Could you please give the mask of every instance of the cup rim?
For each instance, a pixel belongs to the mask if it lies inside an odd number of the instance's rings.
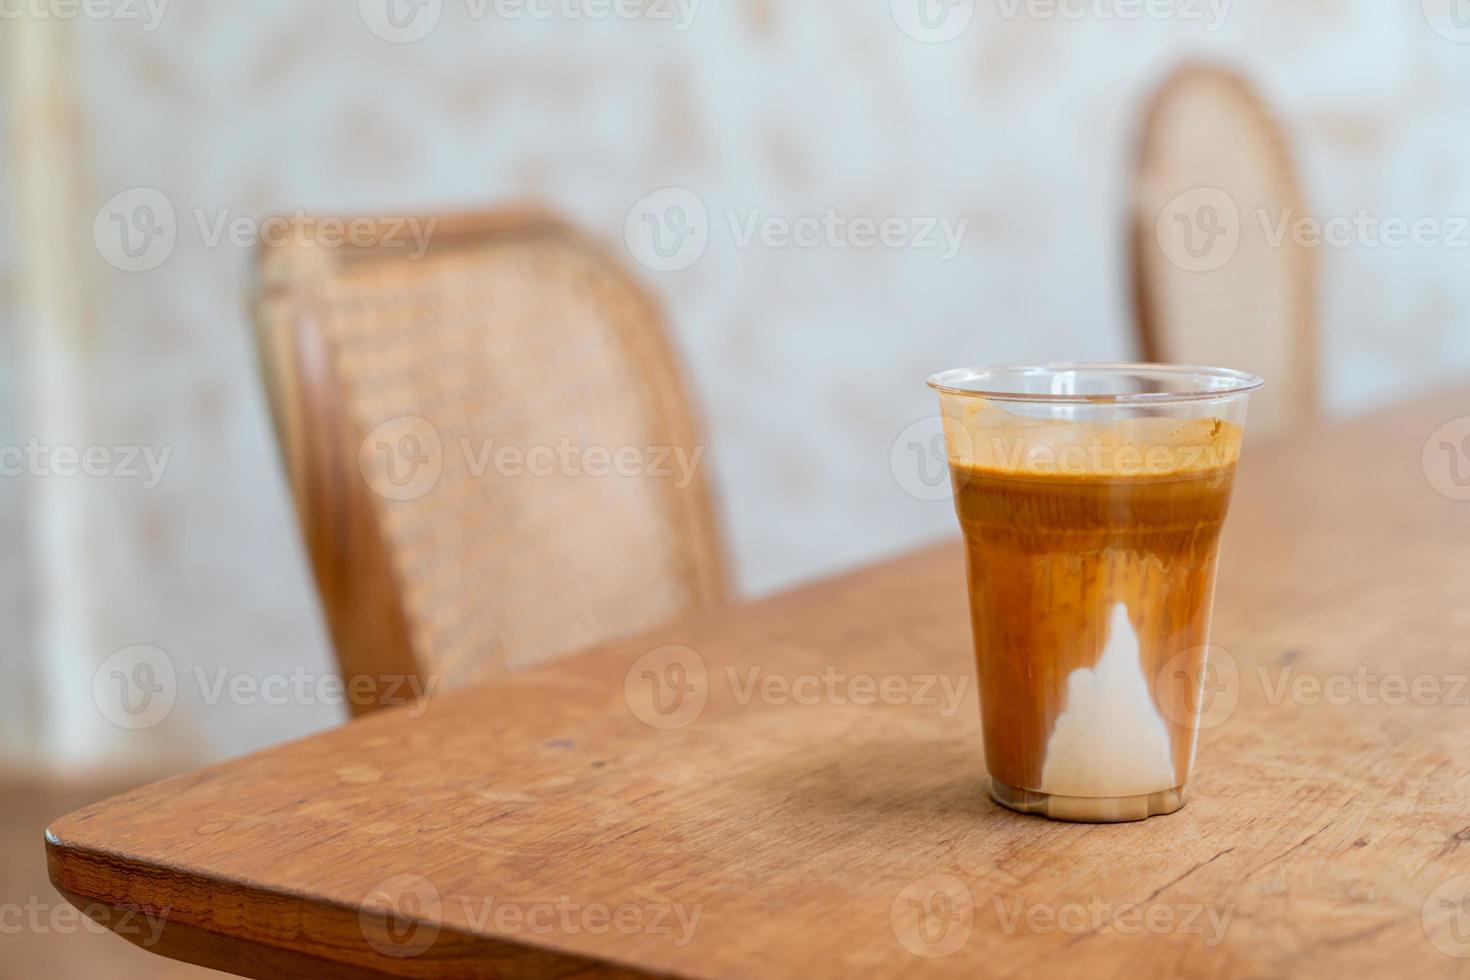
[[[952,369],[934,374],[927,379],[927,385],[941,393],[1014,402],[1114,405],[1139,404],[1150,405],[1217,400],[1246,395],[1261,388],[1265,382],[1260,377],[1232,369],[1197,365],[1137,362],[1042,362],[1030,364],[993,365]],[[1178,391],[1092,394],[1023,392],[983,386],[986,375],[1002,374],[1033,376],[1065,372],[1110,375],[1162,375],[1177,378],[1195,378],[1202,382],[1199,386]]]

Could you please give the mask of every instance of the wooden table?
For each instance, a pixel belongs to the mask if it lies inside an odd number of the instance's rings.
[[[1084,826],[1020,817],[985,798],[959,547],[953,543],[436,700],[421,718],[390,711],[305,740],[130,792],[58,820],[47,833],[52,880],[74,902],[167,916],[156,952],[256,977],[450,977],[600,973],[713,977],[904,976],[1466,976],[1470,958],[1470,502],[1459,500],[1448,452],[1425,446],[1442,423],[1470,413],[1470,392],[1457,392],[1280,443],[1248,445],[1225,547],[1215,626],[1224,670],[1185,809],[1138,824]]]

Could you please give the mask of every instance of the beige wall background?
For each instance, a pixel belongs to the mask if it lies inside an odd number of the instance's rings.
[[[278,212],[396,213],[535,197],[624,249],[626,224],[650,194],[682,187],[709,216],[705,249],[687,269],[640,272],[661,297],[708,424],[709,457],[741,587],[755,594],[892,553],[952,531],[949,504],[915,499],[892,475],[889,450],[904,427],[931,412],[924,376],[963,363],[1132,356],[1121,229],[1135,126],[1149,89],[1180,62],[1199,57],[1239,68],[1255,82],[1286,124],[1316,215],[1451,219],[1470,214],[1470,36],[1435,1],[1279,0],[1155,3],[1139,18],[1127,0],[926,2],[932,28],[916,18],[919,0],[705,1],[594,20],[587,0],[519,7],[467,0],[398,1],[396,27],[383,0],[114,3],[105,16],[6,19],[6,131],[0,187],[0,306],[7,318],[0,433],[13,446],[29,438],[169,452],[162,479],[4,477],[0,530],[9,540],[0,573],[13,622],[4,656],[18,678],[0,709],[0,751],[13,760],[101,767],[147,758],[177,766],[239,752],[339,722],[342,709],[307,698],[272,705],[210,696],[220,676],[330,675],[331,661],[272,446],[243,316],[254,225]],[[1470,366],[1470,248],[1355,244],[1321,249],[1324,392],[1330,412],[1349,413],[1464,377]],[[753,218],[786,222],[831,211],[845,217],[967,220],[959,250],[743,244],[736,229]],[[139,643],[164,650],[176,674],[176,703],[155,725],[130,731],[98,711],[92,687],[99,664]],[[172,212],[173,245],[166,253],[121,254],[115,219],[139,219],[138,204]],[[68,119],[37,154],[36,125]]]

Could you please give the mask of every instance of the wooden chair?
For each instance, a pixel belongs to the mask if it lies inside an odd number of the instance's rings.
[[[1313,417],[1318,396],[1313,257],[1308,247],[1291,232],[1291,223],[1307,217],[1281,131],[1247,83],[1220,69],[1192,67],[1177,72],[1162,86],[1149,109],[1137,161],[1132,208],[1132,247],[1134,299],[1142,350],[1146,360],[1223,365],[1259,374],[1269,383],[1251,402],[1251,429],[1279,430]]]
[[[727,598],[726,578],[694,421],[655,306],[624,270],[590,240],[545,213],[509,212],[421,219],[429,247],[418,257],[408,229],[397,222],[298,220],[259,252],[254,316],[264,379],[289,483],[341,671],[368,693],[353,696],[354,714],[377,707],[404,677],[444,689],[558,656],[607,638],[638,632]]]

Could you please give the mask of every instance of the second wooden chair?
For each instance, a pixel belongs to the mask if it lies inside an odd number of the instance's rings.
[[[1295,233],[1307,216],[1282,131],[1246,82],[1220,68],[1190,67],[1166,80],[1148,111],[1134,179],[1132,245],[1135,310],[1145,360],[1213,364],[1250,371],[1265,378],[1268,384],[1251,402],[1252,431],[1279,430],[1311,419],[1317,411],[1315,272],[1310,243]]]

